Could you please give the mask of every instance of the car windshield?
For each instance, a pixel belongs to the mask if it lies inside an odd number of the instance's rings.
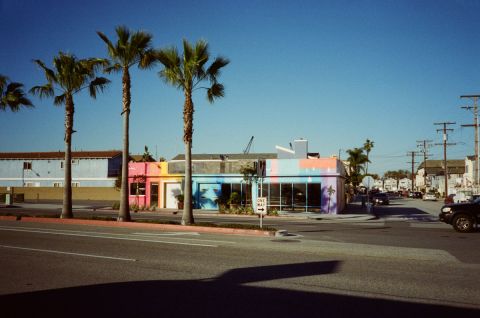
[[[480,204],[480,197],[476,198],[473,202],[473,203],[478,204]]]

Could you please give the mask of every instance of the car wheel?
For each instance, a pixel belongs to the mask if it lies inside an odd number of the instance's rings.
[[[463,214],[462,214],[455,216],[455,217],[452,224],[455,230],[463,233],[470,232],[473,230],[474,222],[472,218],[467,215]]]

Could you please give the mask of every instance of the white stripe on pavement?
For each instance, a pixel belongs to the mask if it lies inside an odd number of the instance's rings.
[[[22,247],[14,246],[0,245],[0,248],[4,248],[15,249],[33,251],[39,252],[43,252],[59,254],[78,256],[89,257],[107,259],[117,260],[128,261],[136,261],[136,259],[123,258],[106,256],[97,255],[89,254],[76,253],[59,251],[51,250],[39,249]]]
[[[16,228],[0,227],[0,230],[6,231],[10,231],[25,232],[47,234],[58,235],[73,236],[86,237],[107,239],[111,239],[133,241],[148,242],[157,243],[178,245],[182,245],[204,247],[218,247],[218,245],[193,243],[167,241],[142,239],[130,238],[109,236],[103,235],[96,235],[91,232],[92,234],[69,233],[61,232],[54,232],[47,230],[32,230],[24,228],[22,229]]]

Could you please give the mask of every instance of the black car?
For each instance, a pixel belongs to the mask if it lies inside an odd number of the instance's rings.
[[[373,195],[372,200],[374,204],[384,205],[388,205],[389,203],[389,198],[387,194],[388,193],[377,193]]]
[[[456,231],[464,233],[467,232],[471,232],[474,228],[479,223],[480,219],[480,198],[478,198],[472,202],[460,203],[447,204],[442,207],[439,216],[439,220],[448,224],[451,224]]]

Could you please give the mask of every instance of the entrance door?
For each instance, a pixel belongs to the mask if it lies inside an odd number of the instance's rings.
[[[158,197],[159,191],[158,193],[159,184],[157,183],[150,183],[150,206],[157,206],[157,208],[159,203],[158,201]]]
[[[221,184],[210,184],[202,183],[204,184],[199,184],[199,204],[201,209],[212,209],[210,210],[218,209],[218,205],[216,200],[217,200],[221,193]]]
[[[176,196],[182,193],[181,184],[182,183],[165,183],[165,208],[169,208],[176,209],[177,207],[177,201]]]

